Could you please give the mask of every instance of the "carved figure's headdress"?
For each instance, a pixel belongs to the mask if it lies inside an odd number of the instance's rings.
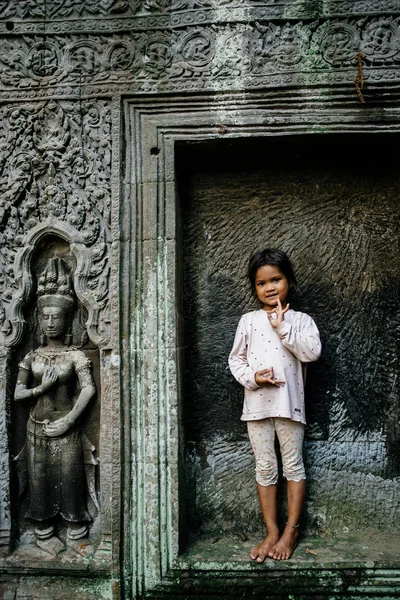
[[[71,312],[75,305],[75,298],[71,283],[71,279],[65,268],[62,259],[50,259],[46,268],[42,273],[38,282],[37,293],[38,299],[37,304],[40,312],[44,306],[56,306],[61,308],[67,312]]]

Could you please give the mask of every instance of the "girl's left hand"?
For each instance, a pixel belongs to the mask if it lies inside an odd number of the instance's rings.
[[[272,385],[278,387],[285,384],[285,380],[277,380],[274,375],[273,367],[269,367],[271,368],[266,369],[256,372],[255,377],[255,382],[260,386]]]
[[[278,297],[277,303],[277,307],[272,311],[267,313],[268,318],[273,328],[277,328],[284,320],[284,315],[289,309],[291,304],[287,304],[284,309],[279,298]],[[272,316],[274,313],[276,316],[274,319]]]

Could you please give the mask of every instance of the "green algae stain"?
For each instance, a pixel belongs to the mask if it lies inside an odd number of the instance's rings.
[[[324,16],[324,4],[323,0],[299,0],[296,3],[288,5],[284,13],[284,17],[288,18],[296,16],[306,20],[312,19],[316,19]]]
[[[328,126],[318,124],[314,124],[309,128],[308,132],[310,133],[319,134],[328,134],[333,132],[327,127]]]

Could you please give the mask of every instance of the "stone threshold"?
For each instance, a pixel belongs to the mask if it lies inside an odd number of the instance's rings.
[[[187,550],[178,557],[177,564],[185,568],[201,568],[209,569],[209,563],[234,564],[235,568],[249,570],[264,568],[294,569],[303,566],[310,567],[314,566],[333,565],[340,567],[350,564],[373,568],[375,564],[391,565],[395,568],[400,568],[400,535],[389,534],[373,531],[360,531],[346,535],[338,536],[327,535],[323,537],[312,537],[302,536],[294,553],[289,561],[276,561],[268,559],[260,565],[249,558],[249,550],[262,539],[252,536],[215,534],[201,538],[188,546]]]
[[[174,568],[168,575],[169,585],[165,581],[155,594],[148,594],[145,598],[184,598],[189,597],[225,600],[236,598],[299,600],[307,599],[330,600],[336,598],[354,598],[394,600],[400,598],[400,545],[399,536],[368,531],[336,537],[330,536],[315,538],[305,537],[301,539],[291,559],[287,561],[275,561],[268,558],[262,565],[249,559],[249,549],[260,540],[250,538],[246,541],[235,535],[209,536],[195,542],[175,561]]]

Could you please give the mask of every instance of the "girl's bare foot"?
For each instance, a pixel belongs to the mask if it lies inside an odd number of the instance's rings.
[[[267,536],[260,544],[252,548],[250,552],[250,557],[254,560],[259,563],[263,563],[269,554],[270,550],[278,543],[279,539],[279,532],[277,529],[276,532],[270,533]]]
[[[272,547],[268,553],[268,557],[269,557],[275,560],[288,560],[292,555],[297,545],[298,532],[297,528],[286,525],[285,529],[281,537],[277,543]]]

